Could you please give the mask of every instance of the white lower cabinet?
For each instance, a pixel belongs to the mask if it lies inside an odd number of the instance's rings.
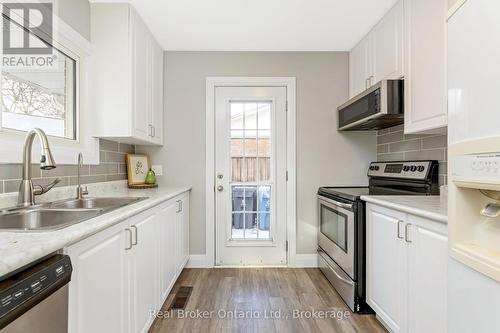
[[[387,328],[393,332],[420,332],[437,333],[446,332],[446,289],[447,267],[447,225],[424,219],[401,212],[371,204],[367,204],[367,301]]]
[[[129,223],[132,236],[132,249],[130,249],[131,258],[130,287],[132,303],[130,309],[131,310],[130,317],[133,321],[132,332],[147,332],[153,320],[152,311],[157,310],[158,300],[157,296],[158,290],[158,286],[159,268],[157,264],[157,260],[159,243],[158,234],[159,220],[159,213],[156,209],[152,211],[147,211],[131,218]]]
[[[159,265],[160,271],[159,278],[160,284],[158,296],[160,305],[164,303],[175,281],[189,259],[189,195],[185,195],[160,206],[159,213],[161,222],[159,232],[160,243],[159,246]]]
[[[63,251],[70,256],[74,268],[69,288],[69,333],[103,332],[112,333],[142,333],[148,331],[154,319],[153,312],[161,308],[177,278],[187,262],[189,255],[188,247],[189,243],[189,194],[184,194],[143,212],[68,247]]]
[[[124,231],[129,222],[125,221],[68,247],[65,251],[71,258],[73,269],[69,290],[69,305],[68,332],[129,332],[129,312],[128,308],[129,302],[129,253],[124,250],[128,243],[128,237]]]

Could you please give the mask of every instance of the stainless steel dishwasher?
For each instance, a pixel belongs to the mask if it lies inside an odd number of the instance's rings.
[[[8,276],[0,281],[0,327],[1,333],[19,333],[23,332],[52,333],[64,333],[68,331],[68,284],[71,278],[72,268],[69,256],[57,254]]]

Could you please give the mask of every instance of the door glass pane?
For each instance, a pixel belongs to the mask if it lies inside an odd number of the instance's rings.
[[[321,224],[320,229],[322,233],[338,246],[345,252],[347,253],[347,226],[348,220],[346,215],[339,212],[323,205],[321,205]]]
[[[232,226],[231,238],[239,240],[272,240],[272,176],[271,172],[272,150],[272,125],[271,102],[253,102],[230,102],[231,126],[230,130],[231,136],[230,141],[231,189],[232,203],[231,208]]]

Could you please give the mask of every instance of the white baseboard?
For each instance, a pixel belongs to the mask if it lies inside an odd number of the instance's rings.
[[[187,263],[186,268],[207,268],[207,261],[205,253],[200,255],[191,255],[189,256],[189,260]]]
[[[318,255],[316,254],[296,254],[295,259],[295,267],[298,268],[318,267]]]
[[[317,254],[297,254],[295,257],[295,267],[299,268],[318,267],[318,259]],[[186,268],[206,268],[208,267],[205,253],[200,255],[190,255],[187,263]]]

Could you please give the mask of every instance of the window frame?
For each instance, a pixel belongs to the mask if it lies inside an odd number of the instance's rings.
[[[76,126],[75,130],[76,136],[75,140],[59,137],[49,136],[49,142],[54,156],[58,164],[77,164],[77,155],[82,151],[86,164],[99,164],[99,139],[93,136],[91,122],[94,116],[90,107],[88,85],[90,58],[92,51],[92,46],[90,42],[67,24],[55,14],[56,10],[54,10],[53,19],[53,28],[52,45],[75,61],[75,107]],[[0,163],[22,163],[22,153],[26,132],[2,127],[2,117],[0,111]],[[12,11],[10,19],[22,24],[22,19]],[[44,40],[47,36],[43,31],[34,35]],[[32,149],[37,153],[40,145],[35,144]]]

